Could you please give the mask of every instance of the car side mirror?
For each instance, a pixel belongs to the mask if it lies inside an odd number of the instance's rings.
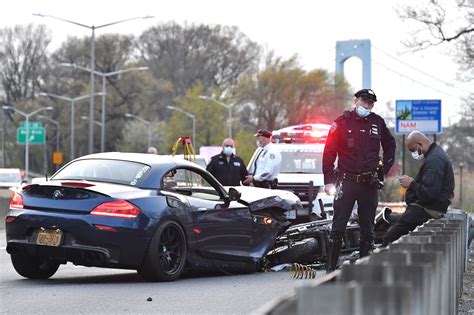
[[[228,192],[229,197],[230,201],[238,201],[240,198],[241,197],[241,193],[237,190],[235,188],[231,187]]]

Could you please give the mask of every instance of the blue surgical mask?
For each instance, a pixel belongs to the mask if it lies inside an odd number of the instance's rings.
[[[369,109],[367,109],[360,105],[358,105],[356,110],[358,115],[363,118],[368,116],[371,112]]]
[[[223,153],[228,156],[232,155],[234,153],[234,149],[231,147],[224,147],[223,149]]]

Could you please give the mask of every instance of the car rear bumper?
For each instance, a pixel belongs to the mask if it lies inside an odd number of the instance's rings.
[[[90,218],[86,216],[58,216],[53,219],[52,214],[40,215],[28,210],[17,216],[14,222],[6,222],[7,253],[12,254],[25,254],[50,258],[64,263],[71,262],[78,265],[104,267],[137,268],[141,263],[149,244],[150,239],[142,229],[132,228],[128,226],[118,225],[110,226],[115,230],[101,230],[92,222],[80,219],[77,217]],[[63,233],[59,246],[38,245],[38,234],[41,229],[58,229]]]

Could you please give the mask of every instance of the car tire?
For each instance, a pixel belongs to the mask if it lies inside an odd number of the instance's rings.
[[[292,263],[313,263],[316,259],[316,254],[318,250],[319,242],[314,238],[308,238],[294,243],[293,243],[291,247],[285,245],[275,249],[267,258],[275,265],[279,264]]]
[[[183,272],[185,267],[187,250],[187,244],[184,231],[178,223],[174,221],[166,221],[160,224],[152,239],[142,267],[138,271],[141,276],[147,281],[153,282],[160,281],[173,281],[179,278]]]
[[[55,262],[51,260],[45,259],[39,257],[19,254],[11,254],[11,260],[13,265],[18,274],[26,278],[33,279],[47,279],[54,275],[58,269],[60,264]]]

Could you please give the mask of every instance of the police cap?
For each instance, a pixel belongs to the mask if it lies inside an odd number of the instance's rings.
[[[262,136],[267,138],[271,138],[272,134],[272,133],[266,130],[261,130],[263,129],[259,130],[258,130],[256,134],[254,135],[255,137]]]
[[[377,101],[377,99],[375,93],[370,89],[364,89],[360,90],[354,94],[355,97],[360,98],[366,101],[372,102],[373,103]]]

